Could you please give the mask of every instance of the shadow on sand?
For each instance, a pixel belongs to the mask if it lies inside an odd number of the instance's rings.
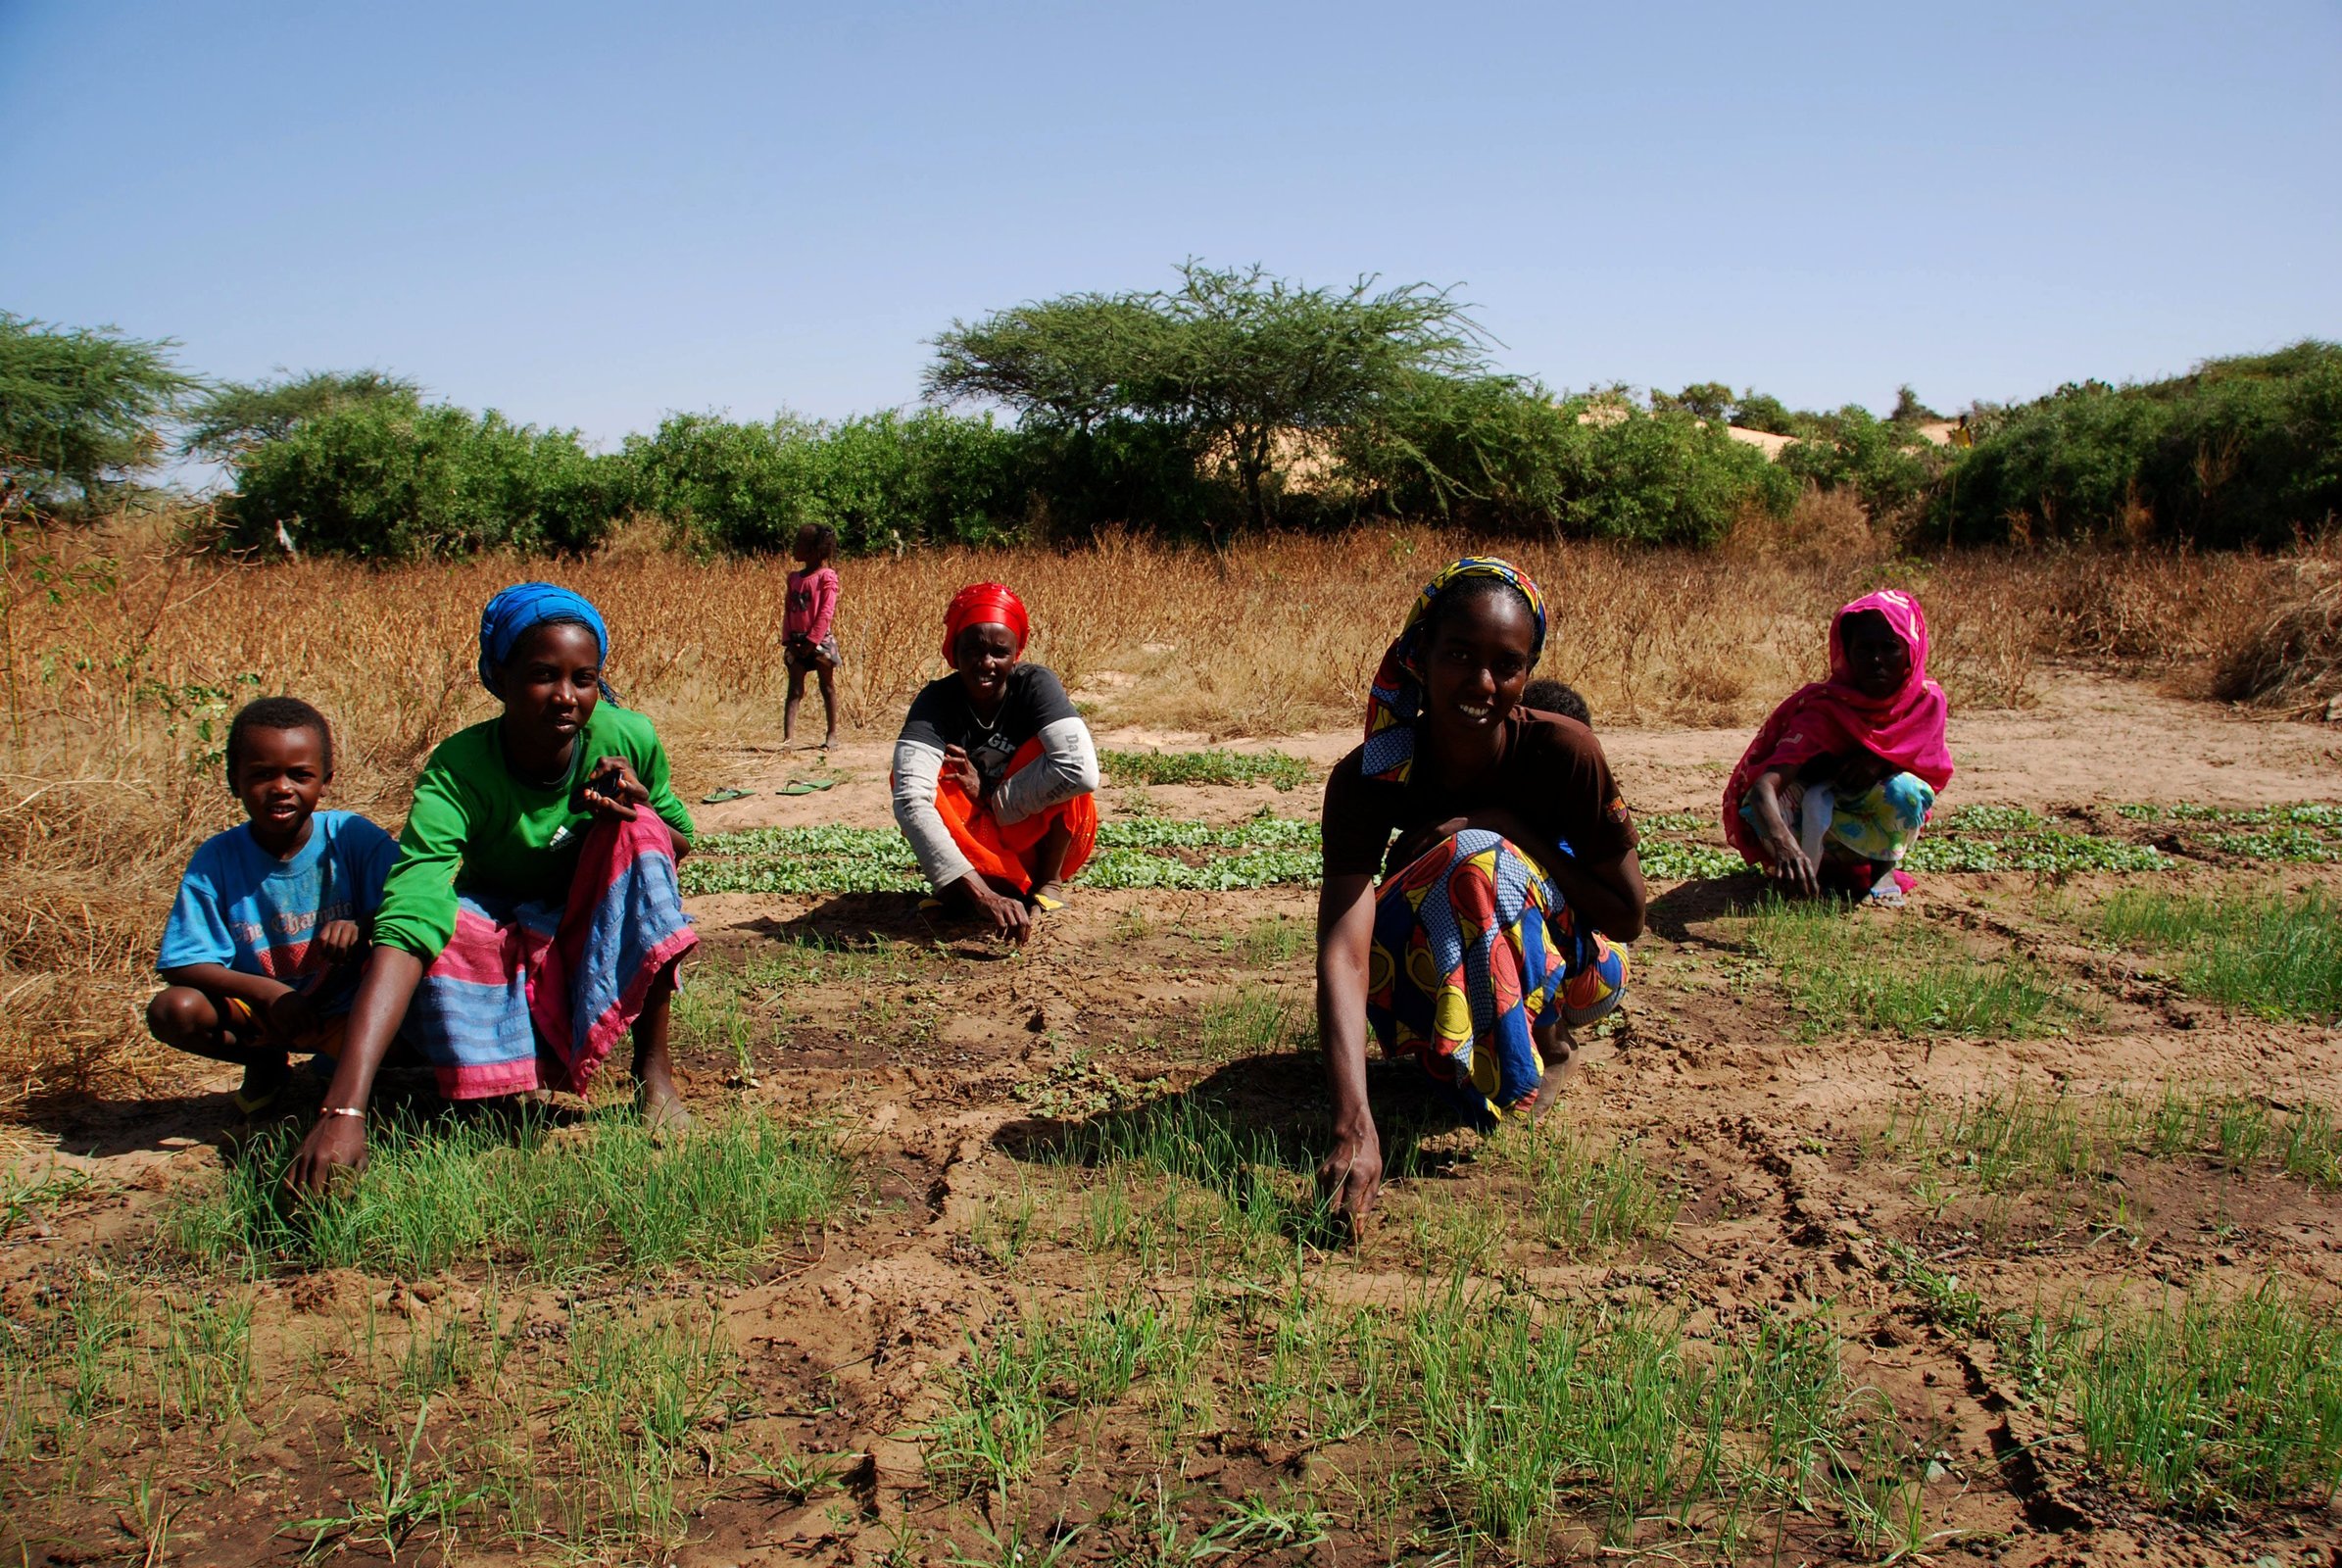
[[[1727,941],[1695,927],[1729,915],[1743,913],[1764,904],[1772,891],[1766,879],[1752,870],[1724,877],[1684,882],[1650,900],[1645,912],[1648,930],[1670,941],[1718,950],[1738,950],[1739,941]]]
[[[987,927],[977,919],[939,908],[922,908],[923,894],[882,892],[840,894],[793,917],[762,916],[728,927],[730,932],[754,934],[773,941],[852,952],[872,950],[884,943],[949,944],[956,956],[992,961],[1012,956],[1017,950],[989,936]]]
[[[994,1136],[994,1145],[1017,1160],[1040,1165],[1097,1167],[1125,1162],[1220,1192],[1241,1208],[1274,1208],[1280,1230],[1292,1240],[1330,1246],[1344,1240],[1345,1228],[1319,1202],[1295,1200],[1293,1184],[1263,1173],[1313,1175],[1334,1141],[1322,1060],[1315,1053],[1289,1052],[1246,1057],[1224,1064],[1189,1088],[1135,1106],[1068,1119],[1030,1117],[1003,1125]],[[1470,1142],[1449,1137],[1470,1125],[1435,1096],[1420,1068],[1410,1061],[1375,1060],[1368,1067],[1369,1100],[1381,1140],[1386,1181],[1441,1175],[1469,1156]]]

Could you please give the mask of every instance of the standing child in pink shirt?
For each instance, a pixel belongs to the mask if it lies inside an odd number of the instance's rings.
[[[806,524],[798,531],[793,548],[803,569],[788,573],[784,629],[784,661],[790,678],[784,711],[784,742],[791,738],[808,671],[817,672],[827,724],[821,750],[828,751],[835,741],[837,718],[834,673],[842,660],[832,625],[840,590],[839,574],[827,564],[837,549],[836,531],[827,525]]]

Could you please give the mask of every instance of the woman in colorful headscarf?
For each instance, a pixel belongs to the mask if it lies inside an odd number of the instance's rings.
[[[998,583],[978,583],[959,590],[947,609],[942,653],[954,673],[926,685],[914,699],[893,756],[893,814],[937,895],[1012,941],[1024,941],[1034,913],[1061,907],[1064,883],[1082,867],[1095,846],[1098,820],[1094,797],[1100,777],[1092,736],[1055,674],[1041,665],[1019,662],[1030,632],[1027,610],[1015,594]]]
[[[1955,769],[1946,745],[1947,701],[1941,687],[1927,676],[1927,634],[1922,607],[1910,595],[1888,589],[1851,602],[1835,612],[1830,632],[1830,679],[1806,685],[1780,705],[1755,736],[1727,786],[1722,822],[1732,845],[1787,890],[1810,896],[1826,890],[1883,904],[1899,904],[1911,883],[1899,866]]]
[[[503,704],[501,714],[459,732],[434,750],[422,772],[372,931],[372,946],[351,1009],[346,1044],[318,1118],[287,1175],[296,1188],[321,1190],[336,1170],[364,1164],[366,1108],[384,1054],[400,1033],[430,1066],[443,1096],[460,1102],[549,1089],[581,1091],[621,1033],[632,1032],[638,1104],[652,1126],[674,1130],[689,1123],[672,1078],[666,1033],[677,965],[698,940],[681,906],[675,865],[693,835],[692,819],[670,787],[667,757],[649,719],[619,706],[603,677],[610,641],[600,612],[581,596],[548,583],[509,587],[486,606],[479,630],[479,679]]]
[[[1646,900],[1632,820],[1596,738],[1582,722],[1520,706],[1544,641],[1544,606],[1534,581],[1506,562],[1475,557],[1450,564],[1421,591],[1370,690],[1364,744],[1336,765],[1325,792],[1318,939],[1318,1014],[1335,1109],[1334,1147],[1318,1172],[1321,1187],[1353,1220],[1376,1201],[1383,1162],[1365,1087],[1365,1042],[1370,1029],[1390,1054],[1412,1055],[1464,1114],[1483,1127],[1509,1113],[1535,1114],[1548,1102],[1571,1055],[1570,1030],[1616,1007],[1625,982],[1625,944],[1641,933]]]

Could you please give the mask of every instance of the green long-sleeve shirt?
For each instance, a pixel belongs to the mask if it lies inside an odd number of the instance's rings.
[[[592,813],[575,804],[574,786],[603,756],[624,757],[650,793],[650,807],[688,843],[695,831],[689,812],[672,790],[667,757],[649,718],[605,700],[596,706],[577,741],[571,780],[554,788],[536,788],[513,777],[504,759],[496,718],[468,727],[435,748],[422,772],[374,923],[374,940],[406,949],[428,962],[444,949],[455,931],[459,890],[533,900],[565,897]]]

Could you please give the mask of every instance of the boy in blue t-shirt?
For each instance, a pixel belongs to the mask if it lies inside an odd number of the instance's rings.
[[[267,1108],[289,1080],[289,1052],[337,1055],[368,931],[397,853],[396,840],[363,815],[316,808],[332,776],[332,741],[327,722],[314,707],[293,697],[271,697],[250,703],[231,721],[225,752],[227,779],[251,820],[208,839],[191,858],[163,937],[157,967],[170,985],[148,1004],[148,1026],[159,1041],[197,1055],[242,1064],[247,1071],[233,1103],[247,1116]]]

